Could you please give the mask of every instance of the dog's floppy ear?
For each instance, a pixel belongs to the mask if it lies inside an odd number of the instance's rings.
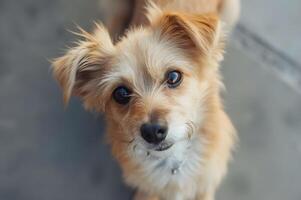
[[[194,53],[206,55],[211,55],[216,48],[223,48],[223,43],[224,39],[223,34],[221,34],[220,22],[218,17],[215,13],[205,14],[194,14],[173,12],[163,11],[161,10],[153,4],[148,6],[148,18],[150,22],[152,27],[157,30],[161,37],[171,41],[179,47],[186,50],[190,51],[189,54],[195,56]]]
[[[86,107],[89,108],[93,107],[94,102],[91,102],[93,98],[90,98],[95,92],[99,79],[108,67],[110,60],[114,51],[114,46],[107,30],[101,25],[96,24],[96,28],[94,34],[90,34],[81,29],[80,30],[81,32],[77,34],[85,39],[77,42],[77,46],[72,48],[63,56],[54,60],[52,64],[53,68],[53,72],[55,77],[58,81],[63,90],[64,101],[66,105],[69,100],[71,95],[80,96],[83,100]]]

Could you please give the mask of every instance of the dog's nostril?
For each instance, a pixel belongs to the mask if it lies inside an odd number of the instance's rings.
[[[161,127],[158,128],[158,133],[164,133],[165,131],[165,129]]]
[[[140,129],[141,135],[144,139],[145,140],[149,143],[157,144],[161,142],[166,138],[167,132],[167,128],[161,125],[157,124],[146,123],[142,125]]]
[[[166,128],[164,127],[162,127],[158,129],[157,134],[160,136],[164,136],[166,132]]]

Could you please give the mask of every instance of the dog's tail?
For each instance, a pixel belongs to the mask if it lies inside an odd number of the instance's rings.
[[[239,18],[240,12],[240,0],[221,0],[219,7],[219,11],[221,19],[226,25],[230,31],[237,23]]]

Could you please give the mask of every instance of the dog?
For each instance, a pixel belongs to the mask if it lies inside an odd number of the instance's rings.
[[[134,199],[186,200],[190,199],[205,200],[214,200],[215,192],[227,170],[227,166],[236,138],[236,133],[231,121],[225,112],[220,94],[223,85],[219,68],[220,63],[223,59],[226,36],[225,32],[229,32],[236,22],[239,14],[239,0],[155,0],[151,1],[137,0],[135,4],[131,25],[127,30],[124,35],[114,42],[111,38],[107,29],[101,24],[96,24],[95,32],[89,33],[83,30],[79,34],[82,38],[75,47],[68,50],[65,55],[56,59],[53,63],[53,72],[63,91],[64,102],[67,103],[72,95],[78,96],[87,110],[104,113],[107,126],[107,136],[112,149],[112,153],[122,168],[124,179],[127,184],[137,190]]]

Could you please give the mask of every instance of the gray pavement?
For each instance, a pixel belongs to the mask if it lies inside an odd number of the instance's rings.
[[[104,19],[109,10],[102,7],[99,11],[99,3],[95,0],[21,0],[0,0],[0,177],[0,200],[69,200],[130,199],[132,191],[123,184],[119,168],[110,155],[110,150],[104,143],[104,126],[101,116],[85,112],[77,99],[72,99],[70,106],[65,111],[62,104],[60,90],[51,76],[48,59],[59,56],[66,44],[70,45],[74,38],[66,29],[73,29],[75,23],[89,29],[95,19]],[[243,12],[239,27],[233,35],[227,49],[227,54],[222,69],[227,90],[224,94],[226,101],[226,107],[239,132],[240,142],[231,164],[229,174],[218,192],[217,200],[301,200],[301,97],[298,86],[300,56],[301,40],[298,36],[301,25],[295,20],[300,14],[300,5],[298,0],[286,1],[252,1],[243,0]],[[266,13],[267,5],[272,5],[273,13]],[[283,22],[278,27],[280,17]],[[257,37],[251,37],[253,33]]]
[[[276,48],[281,50],[290,57],[297,61],[301,65],[301,42],[300,38],[301,28],[300,22],[301,14],[301,0],[291,0],[287,1],[279,0],[242,0],[242,7],[241,22],[250,30],[255,32],[263,39],[274,46]]]
[[[276,75],[268,70],[257,61],[248,57],[248,54],[230,45],[223,68],[225,83],[227,87],[226,98],[226,107],[235,124],[239,134],[240,141],[230,168],[230,172],[220,191],[218,199],[232,200],[236,199],[253,200],[301,200],[301,194],[300,188],[301,182],[301,110],[301,96],[289,86],[280,81]]]

